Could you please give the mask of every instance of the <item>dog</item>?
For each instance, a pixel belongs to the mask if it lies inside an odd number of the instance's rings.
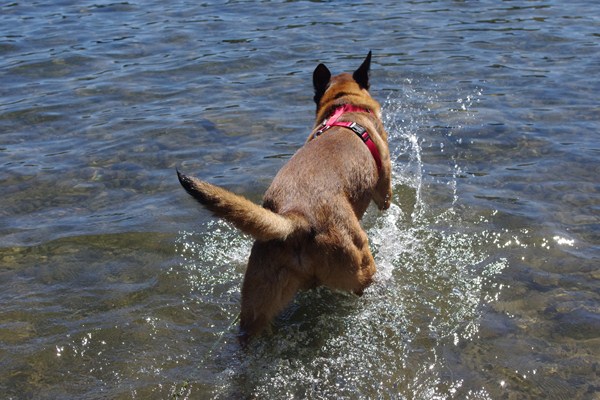
[[[380,105],[369,93],[369,77],[371,58],[370,51],[359,68],[351,74],[345,73],[334,76],[324,64],[319,64],[313,72],[314,100],[316,104],[316,123],[306,142],[278,172],[264,196],[262,206],[220,187],[177,172],[180,183],[189,194],[216,216],[224,219],[255,239],[249,259],[241,290],[240,343],[247,344],[248,340],[261,334],[293,298],[297,292],[323,285],[335,290],[348,291],[360,296],[371,283],[376,270],[367,235],[359,222],[372,200],[381,211],[389,208],[392,195],[391,180],[391,166],[387,135],[382,122]]]

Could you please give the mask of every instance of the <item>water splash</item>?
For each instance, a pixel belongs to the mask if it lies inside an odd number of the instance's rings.
[[[480,310],[483,305],[496,298],[501,288],[495,278],[507,265],[507,261],[487,255],[483,249],[487,243],[505,240],[485,227],[489,222],[486,216],[467,217],[460,212],[460,188],[458,182],[462,169],[450,150],[457,140],[453,128],[442,129],[440,152],[447,154],[448,174],[431,174],[423,160],[425,139],[422,131],[436,125],[435,117],[442,102],[435,96],[416,93],[411,81],[405,81],[402,94],[394,93],[383,103],[384,123],[388,131],[393,168],[394,203],[386,213],[369,212],[365,221],[378,268],[375,284],[368,289],[362,298],[321,289],[301,294],[276,322],[273,335],[254,342],[246,352],[239,352],[232,333],[216,355],[217,364],[212,366],[214,383],[211,397],[222,398],[253,396],[259,398],[352,398],[357,396],[403,398],[486,398],[485,389],[464,389],[462,379],[448,377],[447,351],[478,336]],[[203,235],[183,233],[180,240],[192,295],[199,297],[198,306],[214,305],[230,319],[239,307],[235,302],[251,242],[221,222],[211,222]],[[477,94],[465,96],[458,109],[449,111],[454,119],[471,117],[468,110],[476,100]],[[228,328],[223,321],[214,332]]]
[[[227,222],[222,220],[212,220],[205,224],[205,233],[181,232],[177,241],[179,253],[183,261],[181,268],[173,269],[169,273],[184,275],[190,290],[189,296],[184,299],[187,308],[194,304],[205,309],[210,308],[210,315],[220,315],[219,320],[234,320],[239,312],[239,296],[243,274],[252,243],[250,238],[241,234]],[[220,336],[225,328],[218,329],[220,325],[213,322],[208,322],[208,327],[213,329],[215,338]]]

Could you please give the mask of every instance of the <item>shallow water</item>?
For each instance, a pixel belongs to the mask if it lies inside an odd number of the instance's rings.
[[[591,1],[458,1],[349,3],[333,2],[123,3],[65,2],[10,3],[0,6],[0,203],[0,389],[7,398],[194,398],[597,399],[600,391],[600,240],[599,129],[600,11]],[[311,73],[323,61],[336,73],[355,69],[369,49],[373,50],[372,92],[382,104],[394,165],[394,200],[388,213],[370,209],[364,219],[378,266],[377,282],[360,298],[322,289],[301,294],[276,322],[271,335],[251,344],[248,352],[240,351],[235,338],[240,285],[252,241],[199,208],[178,186],[175,167],[220,184],[257,202],[279,168],[304,141],[313,122]]]

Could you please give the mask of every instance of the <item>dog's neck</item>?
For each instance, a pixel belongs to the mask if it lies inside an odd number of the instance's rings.
[[[315,139],[329,129],[335,126],[344,127],[353,131],[363,142],[367,146],[373,157],[376,163],[378,172],[380,172],[382,166],[381,157],[375,144],[368,133],[367,129],[355,122],[345,121],[339,121],[341,116],[346,113],[356,112],[371,113],[368,109],[350,104],[343,104],[334,109],[333,113],[328,118],[324,120],[320,127],[314,134],[311,140]]]
[[[348,113],[354,112],[371,113],[371,111],[364,107],[358,106],[351,104],[343,104],[339,105],[332,109],[328,118],[324,119],[322,126],[326,126],[330,125],[338,120],[343,114]]]
[[[351,101],[352,99],[340,99],[334,102],[331,102],[323,107],[322,107],[317,111],[316,120],[319,123],[328,119],[340,109],[344,109],[343,113],[350,112],[361,112],[373,114],[377,114],[376,110],[366,104],[353,102]],[[350,101],[343,101],[345,100],[350,100]]]

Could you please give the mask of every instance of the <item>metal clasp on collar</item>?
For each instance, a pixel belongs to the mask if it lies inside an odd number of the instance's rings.
[[[366,129],[362,126],[356,123],[357,122],[352,122],[348,127],[358,135],[362,137],[362,136],[366,131]]]
[[[324,120],[321,125],[321,128],[315,132],[314,136],[312,137],[317,137],[319,136],[327,130],[331,128],[332,126],[333,125],[328,125],[328,120]]]

